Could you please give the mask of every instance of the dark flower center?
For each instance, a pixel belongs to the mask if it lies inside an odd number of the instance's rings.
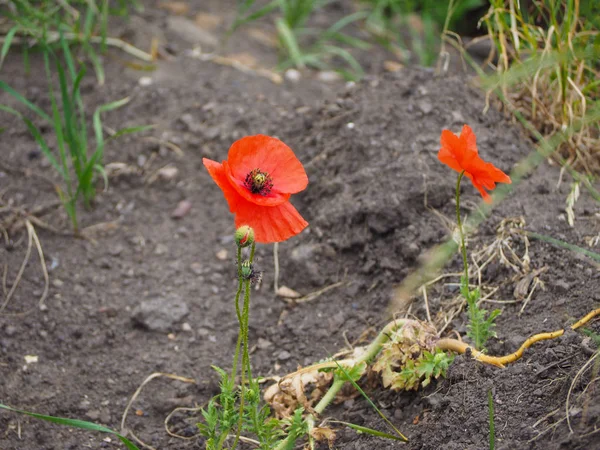
[[[263,172],[259,169],[254,169],[246,175],[244,185],[251,193],[265,196],[269,194],[273,187],[272,179],[267,172]]]

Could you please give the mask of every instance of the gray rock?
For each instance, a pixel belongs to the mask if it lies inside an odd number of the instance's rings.
[[[179,296],[171,295],[167,295],[162,297],[156,297],[144,300],[132,310],[132,320],[137,324],[151,331],[166,332],[171,331],[175,329],[174,325],[190,313],[187,305]]]

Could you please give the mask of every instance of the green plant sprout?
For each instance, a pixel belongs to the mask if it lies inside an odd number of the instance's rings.
[[[105,76],[100,58],[93,44],[100,44],[101,51],[105,51],[108,45],[118,47],[137,58],[151,62],[153,57],[117,38],[109,37],[107,28],[109,15],[126,16],[132,7],[140,11],[142,6],[139,0],[118,0],[109,7],[109,0],[10,0],[0,7],[0,14],[8,19],[9,29],[1,40],[2,44],[0,51],[0,68],[11,47],[15,44],[23,44],[25,66],[28,68],[28,57],[31,45],[38,46],[43,50],[50,45],[57,44],[63,39],[70,43],[80,44],[93,66],[100,84],[104,83]]]
[[[364,71],[354,56],[342,45],[365,50],[371,47],[369,43],[342,32],[344,28],[367,17],[367,13],[362,10],[342,18],[324,30],[319,30],[308,27],[307,23],[311,16],[319,9],[325,6],[330,0],[274,0],[257,10],[251,11],[256,0],[247,0],[238,3],[238,13],[235,21],[230,30],[230,34],[243,25],[261,18],[275,11],[279,13],[275,23],[282,57],[278,68],[283,71],[291,67],[303,68],[308,66],[321,70],[326,70],[333,67],[347,79],[352,80],[359,79],[364,75]],[[334,65],[330,62],[334,59],[343,62],[345,66]]]
[[[5,81],[0,81],[0,89],[6,92],[44,121],[52,125],[56,141],[56,151],[52,150],[40,131],[32,121],[24,115],[11,107],[0,105],[0,109],[15,115],[22,119],[46,158],[63,180],[63,186],[56,186],[57,193],[70,219],[73,229],[77,233],[79,229],[77,214],[77,201],[82,198],[86,207],[90,207],[96,195],[96,181],[98,176],[102,177],[106,187],[108,182],[103,166],[103,160],[105,141],[100,114],[119,108],[129,102],[129,97],[99,106],[92,115],[92,125],[95,142],[94,150],[90,152],[91,144],[90,133],[80,88],[85,72],[84,66],[77,70],[67,42],[63,38],[61,42],[67,70],[52,50],[47,47],[43,54],[45,71],[48,81],[52,111],[49,115],[13,89]],[[58,75],[60,91],[60,105],[54,93],[52,82],[53,74],[51,60]],[[121,135],[146,130],[147,126],[120,129],[111,137],[115,138]]]
[[[366,27],[387,47],[399,45],[406,60],[410,59],[411,53],[417,56],[419,64],[426,66],[432,66],[436,61],[443,31],[455,32],[460,30],[461,25],[468,23],[466,19],[468,15],[486,5],[484,0],[390,0],[361,0],[369,14],[366,20]],[[418,16],[420,20],[419,26],[415,26],[415,20]]]

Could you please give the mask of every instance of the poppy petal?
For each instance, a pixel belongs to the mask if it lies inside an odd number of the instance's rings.
[[[203,163],[212,178],[218,186],[223,192],[224,196],[228,203],[231,212],[234,213],[241,200],[244,200],[237,192],[231,184],[226,174],[225,168],[223,164],[204,158],[203,159]]]
[[[457,156],[457,150],[460,144],[457,136],[449,130],[443,130],[441,137],[441,148],[438,153],[438,159],[445,164],[457,172],[461,172],[463,169]]]
[[[464,146],[465,150],[471,153],[478,154],[478,151],[476,143],[476,136],[470,126],[465,124],[462,130],[459,138],[461,142]]]
[[[245,185],[245,180],[241,180],[235,177],[232,173],[231,167],[228,161],[224,161],[223,164],[225,174],[228,179],[229,183],[237,192],[240,195],[248,201],[257,205],[266,206],[276,206],[289,200],[291,194],[278,192],[279,191],[271,190],[267,195],[256,194],[252,193]]]
[[[301,163],[290,148],[278,139],[264,135],[246,136],[232,144],[228,154],[228,162],[230,166],[232,176],[243,183],[247,174],[256,169],[266,172],[271,177],[273,184],[272,192],[287,194],[293,194],[304,190],[308,183],[308,178]]]
[[[235,220],[236,228],[244,225],[248,225],[254,229],[256,242],[265,243],[281,242],[301,232],[308,224],[289,201],[277,206],[258,206],[249,202],[244,201],[238,205],[236,212]]]
[[[475,188],[479,191],[483,199],[486,203],[492,203],[491,196],[486,191],[481,184],[473,180],[473,184]]]

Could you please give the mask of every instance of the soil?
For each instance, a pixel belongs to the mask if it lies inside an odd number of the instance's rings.
[[[92,76],[84,80],[84,96],[89,108],[127,96],[132,98],[126,107],[103,115],[107,128],[155,123],[145,135],[122,137],[106,146],[105,163],[125,163],[131,171],[112,176],[107,192],[100,192],[93,209],[79,213],[88,240],[72,237],[63,209],[52,208],[39,218],[59,233],[36,225],[50,277],[50,291],[42,308],[37,304],[45,285],[35,248],[16,291],[0,315],[0,401],[30,411],[93,421],[118,430],[127,402],[146,377],[158,371],[196,379],[194,384],[160,378],[149,382],[135,402],[125,424],[143,441],[159,450],[204,448],[200,438],[185,440],[167,435],[162,422],[175,407],[201,405],[218,391],[218,378],[210,365],[229,368],[238,328],[232,301],[236,286],[232,219],[221,193],[203,168],[202,157],[223,160],[231,143],[246,134],[276,135],[294,149],[309,174],[309,188],[291,200],[311,225],[304,233],[280,245],[280,283],[305,294],[342,282],[307,303],[291,304],[273,294],[273,247],[260,244],[256,253],[264,279],[253,293],[250,323],[254,372],[263,376],[282,375],[333,354],[387,322],[394,287],[420,265],[429,249],[449,238],[452,230],[455,174],[436,160],[441,129],[458,131],[465,122],[474,128],[482,156],[507,172],[533,150],[526,137],[493,108],[484,113],[485,97],[466,74],[435,76],[431,70],[414,68],[385,74],[382,63],[390,56],[380,49],[364,56],[369,75],[358,84],[323,80],[318,73],[302,70],[300,80],[274,84],[269,77],[194,57],[194,40],[204,39],[203,49],[222,34],[233,15],[233,2],[191,2],[185,19],[203,13],[203,36],[186,37],[179,19],[149,1],[146,10],[121,27],[120,33],[142,48],[148,48],[148,33],[162,36],[161,49],[169,57],[152,72],[141,72],[123,64],[124,54],[112,49],[105,59],[107,84],[99,87]],[[497,449],[599,449],[600,412],[596,365],[576,378],[594,348],[583,333],[569,332],[562,338],[535,344],[520,360],[504,369],[485,366],[465,356],[456,357],[447,376],[416,392],[392,392],[373,385],[366,392],[411,442],[395,443],[340,429],[334,448],[488,449],[488,391],[493,394]],[[514,270],[496,258],[480,272],[483,292],[492,292],[485,307],[502,309],[489,354],[512,353],[532,333],[561,329],[600,305],[600,272],[597,262],[546,242],[512,235],[504,240],[521,260],[527,249],[530,267]],[[568,225],[564,208],[571,181],[556,167],[546,162],[521,181],[469,239],[469,251],[482,250],[497,242],[498,228],[508,220],[529,230],[598,252],[600,208],[583,188],[575,209],[575,226]],[[3,114],[0,190],[2,202],[29,211],[56,201],[51,171],[21,121]],[[0,415],[0,450],[41,449],[124,448],[114,438],[45,423],[3,411]],[[443,322],[456,303],[458,276],[450,276],[428,288],[429,314],[447,336],[467,331],[464,311]],[[22,76],[22,60],[13,52],[2,69],[3,79],[38,105],[50,106],[40,61],[33,57],[31,75]],[[332,407],[328,416],[382,430],[386,427],[365,400],[356,397]],[[0,262],[7,267],[7,287],[10,291],[28,247],[24,229],[14,231],[0,247]],[[252,40],[256,33],[243,28],[228,44],[236,53],[247,52],[265,68],[275,64],[273,48]],[[540,282],[520,315],[524,299],[513,291],[526,276],[538,269]],[[480,196],[467,181],[463,185],[463,214],[477,215]],[[428,318],[422,295],[417,295],[393,313]],[[177,417],[172,426],[178,433],[192,437],[197,414]],[[157,321],[144,319],[139,306],[148,299],[158,305]],[[443,273],[460,273],[460,258],[455,254]],[[192,208],[179,219],[171,216],[182,200]],[[175,177],[153,176],[164,166],[178,168]],[[345,11],[335,7],[324,12],[325,23]],[[265,22],[258,22],[264,36],[274,36]],[[206,17],[223,20],[211,30]],[[600,334],[600,325],[592,323],[587,328]],[[571,431],[565,418],[567,397]],[[3,93],[1,103],[15,104]],[[27,362],[25,356],[38,356],[37,362]]]

